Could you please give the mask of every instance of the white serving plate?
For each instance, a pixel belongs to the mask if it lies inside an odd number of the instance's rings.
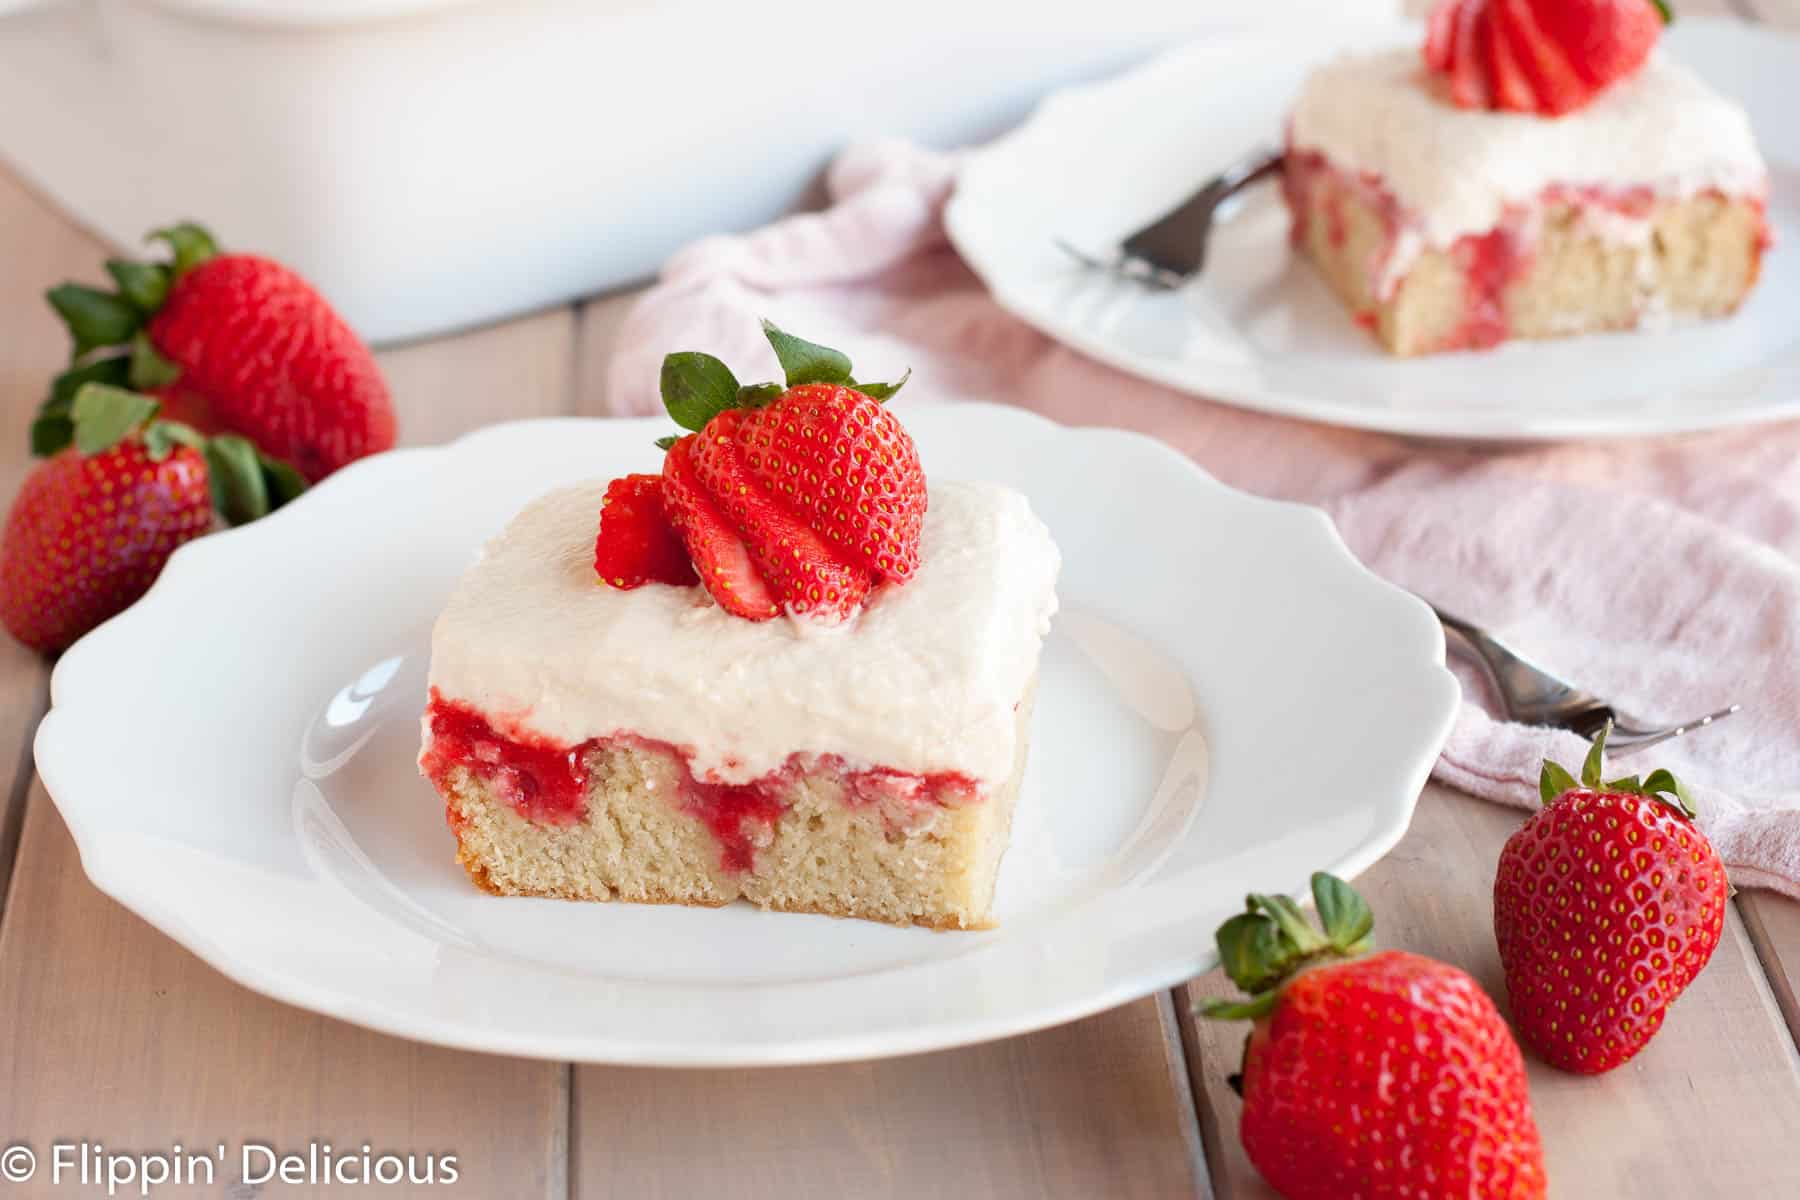
[[[1314,868],[1358,874],[1400,839],[1458,704],[1437,624],[1423,604],[1362,569],[1320,512],[1231,491],[1161,444],[1127,433],[1067,429],[1007,408],[906,406],[906,418],[933,476],[997,479],[1026,491],[1063,549],[1062,610],[1046,647],[1030,763],[991,932],[952,934],[734,907],[715,910],[493,898],[475,890],[455,862],[441,802],[415,769],[431,622],[475,549],[531,497],[554,485],[655,467],[660,420],[529,422],[493,427],[441,448],[396,451],[350,467],[272,519],[184,546],[147,597],[67,651],[52,675],[52,708],[36,738],[37,763],[96,885],[240,983],[295,1004],[409,1038],[512,1054],[633,1064],[762,1064],[849,1059],[920,1051],[1009,1035],[1069,1020],[1173,984],[1213,964],[1213,928],[1251,889],[1299,892]]]
[[[1800,38],[1734,23],[1682,17],[1671,29],[1664,49],[1746,106],[1773,174],[1769,213],[1778,238],[1757,289],[1734,318],[1658,332],[1611,334],[1406,360],[1392,359],[1356,324],[1311,267],[1288,249],[1286,212],[1272,183],[1252,192],[1216,234],[1205,273],[1177,293],[1155,293],[1080,268],[1052,244],[1059,237],[1092,249],[1107,246],[1180,200],[1227,163],[1258,147],[1279,145],[1292,99],[1310,68],[1344,50],[1421,42],[1416,23],[1306,26],[1275,34],[1247,33],[1194,45],[1114,80],[1055,94],[1022,127],[969,159],[946,215],[952,241],[1002,305],[1048,334],[1106,363],[1156,382],[1242,407],[1382,431],[1454,439],[1523,440],[1660,434],[1800,417],[1800,141]]]

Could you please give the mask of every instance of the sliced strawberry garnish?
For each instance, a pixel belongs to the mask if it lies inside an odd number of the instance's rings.
[[[842,353],[794,337],[765,322],[765,332],[782,365],[786,384],[740,386],[725,363],[700,352],[682,352],[665,357],[661,379],[664,402],[674,420],[699,435],[664,439],[663,502],[707,588],[727,610],[758,620],[784,612],[838,621],[855,613],[876,583],[904,584],[916,570],[928,493],[912,439],[882,403],[904,384],[857,383]]]
[[[752,620],[767,620],[780,614],[780,605],[757,569],[746,544],[697,477],[691,456],[697,437],[690,435],[673,442],[664,460],[662,495],[669,520],[681,539],[704,587],[720,606],[735,615]]]
[[[1451,97],[1458,106],[1468,108],[1488,107],[1490,95],[1484,44],[1492,34],[1487,0],[1463,0],[1455,13],[1451,52]]]
[[[1602,88],[1636,71],[1645,62],[1658,39],[1666,19],[1652,0],[1524,0],[1543,34],[1563,48],[1576,75],[1595,88]]]
[[[1508,38],[1514,57],[1531,83],[1537,98],[1537,111],[1549,115],[1560,115],[1582,107],[1592,98],[1595,89],[1583,79],[1573,66],[1568,52],[1540,27],[1528,0],[1494,0],[1499,14],[1498,33]]]
[[[699,582],[685,548],[669,520],[663,503],[661,475],[631,474],[610,482],[603,500],[595,551],[595,569],[600,578],[614,588],[630,589],[652,582],[686,587]]]
[[[760,575],[786,611],[816,618],[843,619],[859,609],[872,583],[870,573],[818,533],[752,475],[743,452],[743,430],[757,413],[733,408],[717,415],[697,438],[691,456],[696,476],[743,538]]]
[[[1432,71],[1448,73],[1451,68],[1456,19],[1456,14],[1463,0],[1448,0],[1436,5],[1431,11],[1427,20],[1427,37],[1423,49],[1423,55],[1426,66]]]
[[[1429,16],[1423,56],[1429,70],[1448,76],[1452,101],[1461,107],[1481,107],[1559,115],[1586,105],[1604,88],[1638,70],[1649,57],[1668,15],[1660,0],[1441,0]]]
[[[1484,39],[1494,108],[1520,112],[1537,111],[1538,98],[1529,78],[1513,53],[1511,40],[1500,30],[1501,18],[1497,10],[1490,6],[1483,18],[1490,26]]]
[[[911,438],[887,408],[851,387],[816,384],[789,388],[775,404],[747,413],[742,424],[743,451],[751,473],[767,490],[804,515],[810,525],[880,579],[906,581],[918,566],[918,541],[927,502],[924,479]]]

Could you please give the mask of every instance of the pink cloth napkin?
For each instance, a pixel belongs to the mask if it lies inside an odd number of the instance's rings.
[[[777,372],[756,320],[762,314],[826,343],[852,347],[872,372],[914,368],[909,401],[991,400],[1017,404],[1066,423],[1123,426],[1164,439],[1225,481],[1254,493],[1319,504],[1331,514],[1349,545],[1374,571],[1497,631],[1543,663],[1644,718],[1677,720],[1739,701],[1746,711],[1712,729],[1650,752],[1688,781],[1703,809],[1702,821],[1739,886],[1769,886],[1800,898],[1800,424],[1671,439],[1490,452],[1462,451],[1239,411],[1143,382],[1083,358],[1001,311],[948,245],[939,218],[954,179],[955,159],[890,142],[850,148],[828,173],[829,207],[746,235],[709,238],[679,252],[621,329],[608,392],[618,414],[661,412],[656,386],[660,356],[671,348],[708,348],[744,372]],[[1536,803],[1538,767],[1546,754],[1574,767],[1585,750],[1576,735],[1498,721],[1476,676],[1463,674],[1465,705],[1434,774],[1447,785],[1519,808]]]

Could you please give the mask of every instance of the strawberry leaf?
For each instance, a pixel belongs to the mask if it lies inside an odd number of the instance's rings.
[[[128,383],[128,361],[124,356],[100,359],[66,371],[55,377],[49,394],[32,423],[30,441],[32,454],[41,457],[53,455],[70,445],[75,434],[71,410],[75,394],[87,383],[101,383],[121,387]]]
[[[1284,944],[1276,923],[1263,914],[1251,911],[1235,915],[1223,923],[1216,932],[1215,941],[1222,967],[1229,978],[1243,990],[1254,994],[1271,988],[1281,977],[1283,969],[1292,956],[1291,948]]]
[[[891,383],[861,382],[852,381],[849,386],[880,402],[885,402],[895,394],[909,381],[911,372],[909,367],[899,380]]]
[[[166,387],[174,382],[180,375],[179,366],[159,353],[145,331],[140,330],[133,338],[128,370],[128,379],[131,387],[141,391],[151,391]]]
[[[272,457],[258,449],[258,462],[263,474],[270,501],[271,510],[277,509],[297,498],[308,489],[308,482],[298,469],[284,461]]]
[[[1540,796],[1543,803],[1547,806],[1567,792],[1577,790],[1580,786],[1577,780],[1560,764],[1545,760],[1540,777]]]
[[[1244,1001],[1209,1001],[1197,1006],[1197,1011],[1207,1018],[1221,1020],[1256,1020],[1271,1011],[1279,998],[1280,992],[1271,990]]]
[[[270,497],[254,445],[247,439],[237,435],[222,435],[207,441],[204,452],[208,467],[209,484],[215,509],[231,525],[240,525],[256,519],[271,511]]]
[[[1324,932],[1334,948],[1343,953],[1359,953],[1366,948],[1366,941],[1374,927],[1373,913],[1361,896],[1346,882],[1325,872],[1315,872],[1311,878],[1311,890]]]
[[[120,259],[106,260],[105,268],[118,286],[120,294],[144,315],[148,316],[158,310],[166,298],[171,281],[169,269],[161,264],[143,263]]]
[[[1310,955],[1326,947],[1327,943],[1311,926],[1297,903],[1287,896],[1252,894],[1248,903],[1262,908],[1276,923],[1285,939],[1301,954]]]
[[[1660,796],[1692,820],[1699,815],[1697,806],[1683,784],[1668,770],[1658,768],[1643,780],[1642,790],[1645,794]]]
[[[59,452],[72,442],[74,434],[73,420],[65,413],[57,414],[45,413],[35,417],[30,427],[30,450],[35,457],[48,457]]]
[[[184,423],[162,420],[154,420],[145,428],[143,439],[148,457],[155,462],[161,462],[170,455],[178,444],[203,451],[206,440],[200,433]]]
[[[777,355],[788,387],[814,383],[848,384],[852,376],[850,359],[839,351],[806,341],[787,333],[765,319],[762,323],[764,334]]]
[[[128,434],[140,427],[155,414],[158,404],[153,398],[128,390],[99,383],[89,383],[75,394],[70,413],[76,450],[83,455],[92,455],[113,447]]]
[[[120,296],[82,285],[64,284],[49,290],[45,296],[66,325],[74,342],[73,358],[77,358],[95,348],[120,344],[128,341],[139,328],[141,315],[135,306]]]
[[[669,415],[683,428],[698,432],[717,414],[737,405],[739,386],[735,376],[721,360],[702,352],[677,352],[664,357],[660,377],[661,395]]]
[[[204,449],[214,507],[227,522],[235,526],[259,519],[300,495],[306,490],[306,481],[291,465],[263,454],[247,438],[228,434],[206,439]]]
[[[147,236],[146,241],[164,241],[171,247],[174,257],[170,267],[174,278],[178,278],[190,270],[218,254],[218,247],[209,231],[194,222],[183,222],[168,228],[154,231]]]
[[[1675,20],[1675,14],[1670,4],[1665,0],[1650,0],[1661,16],[1665,26],[1673,24]]]
[[[1596,735],[1582,766],[1580,778],[1583,785],[1593,789],[1601,785],[1602,777],[1604,746],[1612,727],[1610,718]]]
[[[737,407],[751,409],[765,407],[781,396],[785,390],[781,385],[773,383],[759,383],[740,387],[737,394]]]

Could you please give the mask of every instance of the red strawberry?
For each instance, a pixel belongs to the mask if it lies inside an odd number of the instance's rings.
[[[743,540],[696,477],[691,456],[698,435],[688,435],[672,443],[664,462],[663,499],[672,525],[682,540],[703,585],[722,609],[749,620],[765,620],[780,615],[781,605],[758,571]]]
[[[917,568],[919,536],[926,507],[926,486],[912,440],[893,413],[861,392],[843,385],[813,384],[790,388],[773,404],[744,414],[741,440],[749,468],[760,486],[805,515],[816,529],[878,579],[906,582]]]
[[[1529,0],[1493,0],[1497,7],[1499,32],[1506,40],[1513,57],[1528,80],[1536,97],[1535,111],[1551,116],[1558,116],[1581,108],[1591,101],[1597,91],[1576,69],[1567,49],[1548,36],[1539,26]]]
[[[769,457],[749,449],[745,430],[754,418],[787,405],[786,398],[760,413],[731,408],[714,417],[694,440],[694,461],[697,477],[744,539],[759,574],[778,597],[811,615],[840,621],[860,607],[872,583],[870,572],[856,563],[806,523],[810,510],[767,485],[765,471],[753,472],[753,465],[768,467]],[[787,397],[805,390],[795,388]]]
[[[1514,52],[1512,41],[1500,27],[1499,9],[1488,8],[1490,28],[1486,39],[1487,65],[1495,108],[1509,111],[1528,112],[1536,111],[1538,104],[1537,93]]]
[[[1252,894],[1246,910],[1218,930],[1218,951],[1227,973],[1252,999],[1206,1005],[1206,1016],[1255,1021],[1235,1085],[1244,1098],[1239,1133],[1247,1155],[1269,1183],[1288,1200],[1444,1196],[1499,1200],[1530,1200],[1547,1194],[1540,1139],[1532,1116],[1522,1055],[1492,1002],[1467,972],[1399,950],[1366,954],[1374,917],[1358,895],[1342,881],[1320,872],[1312,877],[1312,891],[1325,934],[1314,931],[1292,899]]]
[[[797,339],[765,322],[765,331],[783,366],[788,384],[741,387],[722,361],[695,352],[668,355],[662,372],[663,397],[672,417],[699,435],[672,440],[664,468],[665,501],[709,592],[729,612],[763,620],[785,611],[835,622],[854,613],[875,583],[905,584],[915,570],[927,495],[915,448],[901,424],[881,403],[903,384],[859,384],[852,381],[849,362],[838,352]]]
[[[1671,15],[1663,0],[1441,0],[1429,16],[1423,53],[1428,69],[1449,76],[1451,97],[1457,105],[1560,115],[1582,107],[1607,86],[1637,71],[1648,57]]]
[[[605,492],[595,550],[595,569],[601,580],[614,587],[627,590],[652,582],[685,587],[699,582],[686,550],[665,513],[661,475],[631,474],[612,481]]]
[[[1681,784],[1666,771],[1602,782],[1603,729],[1585,760],[1579,785],[1564,768],[1546,761],[1540,787],[1546,805],[1509,839],[1502,851],[1494,891],[1495,931],[1516,1025],[1524,1041],[1550,1064],[1576,1073],[1600,1073],[1627,1062],[1660,1030],[1667,1008],[1707,964],[1721,936],[1729,894],[1724,867],[1708,839],[1693,823],[1694,808]]]
[[[1432,9],[1427,19],[1427,38],[1423,48],[1423,54],[1426,65],[1432,71],[1447,72],[1451,69],[1453,58],[1453,42],[1456,24],[1456,15],[1463,0],[1444,0]]]
[[[71,401],[69,418],[74,445],[53,455],[28,475],[9,513],[0,543],[0,621],[18,640],[39,651],[56,652],[131,604],[149,588],[175,549],[211,528],[215,503],[233,523],[260,516],[306,487],[290,467],[261,458],[245,439],[228,436],[208,440],[182,425],[153,420],[157,405],[153,399],[100,384],[86,384]]]
[[[363,456],[393,447],[397,425],[386,384],[368,348],[307,282],[275,261],[252,255],[219,253],[207,231],[186,223],[152,235],[170,242],[175,256],[167,265],[110,260],[106,267],[120,287],[117,294],[71,284],[51,290],[49,297],[74,334],[77,365],[62,381],[126,384],[162,397],[173,413],[206,430],[239,433],[314,481]],[[41,452],[55,452],[59,417],[65,416],[54,391],[33,444]]]
[[[1654,48],[1670,15],[1660,0],[1525,0],[1541,33],[1562,48],[1577,74],[1598,90],[1638,70]]]
[[[1491,96],[1487,70],[1486,42],[1492,37],[1487,0],[1463,0],[1455,12],[1450,76],[1452,100],[1460,107],[1487,107]]]

